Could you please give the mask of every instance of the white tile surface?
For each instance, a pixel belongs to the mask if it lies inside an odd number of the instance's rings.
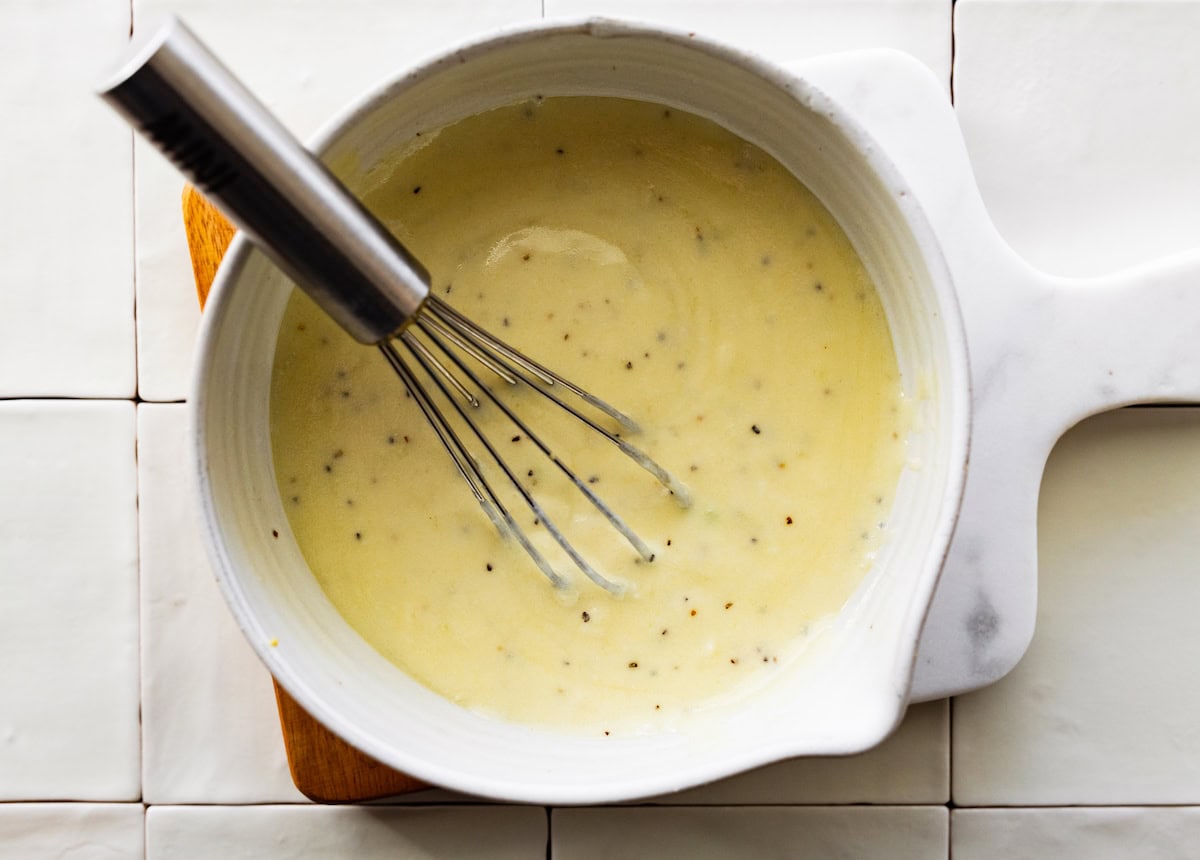
[[[138,410],[142,641],[143,794],[148,803],[238,803],[304,801],[289,776],[270,677],[238,630],[220,594],[200,538],[199,513],[193,498],[191,477],[187,461],[186,406],[179,404],[142,404]]]
[[[269,679],[229,619],[204,558],[184,466],[183,407],[118,403],[0,402],[0,800],[137,800],[165,803],[279,803],[287,806],[155,806],[144,816],[142,803],[0,803],[0,860],[54,858],[545,857],[548,832],[545,810],[509,806],[321,808],[303,804],[287,776]],[[962,805],[1200,804],[1200,645],[1189,610],[1199,604],[1200,410],[1127,412],[1086,423],[1056,451],[1042,492],[1040,616],[1033,650],[1010,679],[953,705],[953,790]],[[1094,274],[1200,244],[1200,166],[1193,143],[1200,128],[1200,0],[960,0],[956,5],[956,104],[986,200],[1003,234],[1034,264],[1058,273]],[[0,394],[130,398],[134,392],[132,147],[129,134],[90,93],[96,71],[118,52],[130,25],[129,0],[45,0],[0,4],[0,110],[0,186],[8,203],[0,213]],[[555,857],[736,856],[943,858],[1158,858],[1193,857],[1200,842],[1200,806],[1006,809],[946,809],[942,806],[781,806],[777,804],[942,804],[951,781],[947,705],[916,708],[894,738],[856,758],[786,762],[642,806],[554,811]],[[541,13],[542,0],[347,1],[334,14],[319,0],[133,0],[139,22],[160,9],[178,10],[302,136],[369,84],[452,41]],[[887,45],[915,54],[943,80],[949,79],[951,5],[948,0],[544,1],[548,16],[625,15],[715,35],[785,61],[834,50]],[[136,166],[139,386],[149,400],[183,399],[198,312],[179,217],[179,178],[144,146]],[[144,769],[138,747],[137,522],[142,558]],[[407,798],[422,804],[462,798],[430,791]],[[140,436],[140,476],[132,463],[135,422]]]
[[[151,807],[147,814],[147,860],[316,860],[322,858],[353,858],[359,860],[416,860],[420,858],[487,858],[497,860],[532,860],[546,857],[547,815],[543,808],[506,806],[441,808],[256,806],[252,807]]]
[[[949,711],[947,701],[941,700],[912,707],[897,732],[877,748],[859,755],[842,758],[815,758],[791,760],[732,777],[697,789],[663,797],[658,801],[670,804],[835,804],[861,803],[882,804],[945,804],[949,798]]]
[[[128,38],[129,0],[47,0],[41,3],[0,3],[0,114],[0,185],[5,199],[0,209],[0,397],[35,396],[131,397],[135,391],[132,259],[131,134],[93,94],[98,76]]]
[[[128,402],[0,401],[0,573],[0,795],[0,800],[136,800],[139,794],[137,551],[133,404]]]
[[[441,0],[437,3],[381,3],[376,0],[350,0],[337,4],[337,15],[323,0],[260,0],[251,4],[233,0],[134,0],[135,27],[150,27],[156,15],[175,11],[302,140],[353,99],[389,75],[449,45],[520,20],[533,20],[540,16],[540,0]],[[192,350],[199,314],[180,213],[181,176],[142,140],[136,147],[138,342],[139,393],[145,400],[168,401],[186,398]]]
[[[1000,231],[1021,255],[1044,270],[1067,275],[1098,274],[1200,245],[1200,162],[1193,144],[1200,129],[1200,55],[1194,40],[1200,29],[1200,2],[1119,2],[1067,0],[961,0],[955,6],[955,103],[985,201]]]
[[[1200,640],[1194,619],[1200,600],[1200,557],[1197,552],[1200,516],[1200,408],[1125,410],[1091,419],[1067,435],[1053,453],[1043,482],[1040,509],[1039,611],[1033,643],[1021,665],[997,685],[955,700],[953,716],[953,798],[959,805],[1200,803]]]
[[[947,856],[948,812],[945,807],[761,807],[657,808],[649,807],[554,809],[551,820],[551,856],[556,860],[620,860],[624,858],[688,858],[692,860],[734,857],[771,858],[820,858],[824,860],[944,860]]]
[[[1129,860],[1188,860],[1195,857],[1200,840],[1200,807],[1173,808],[953,810],[951,822],[951,851],[955,860],[990,860],[1000,857],[1010,860]]]
[[[143,857],[144,810],[141,804],[46,803],[42,804],[0,804],[0,860],[138,860]]]
[[[941,0],[758,0],[733,4],[726,0],[552,0],[544,0],[547,18],[606,16],[660,24],[697,33],[752,50],[781,63],[827,53],[868,48],[894,48],[912,54],[931,68],[939,79],[949,84],[951,55],[950,26],[951,5]]]

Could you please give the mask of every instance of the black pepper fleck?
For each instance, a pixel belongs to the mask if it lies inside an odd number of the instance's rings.
[[[756,424],[751,426],[752,432],[757,435],[761,434],[761,428]]]
[[[589,622],[591,617],[589,612],[583,611],[581,614],[582,621],[586,623]]]
[[[416,186],[412,189],[412,193],[415,195],[420,193],[422,189],[423,188],[420,185]]]
[[[277,539],[279,537],[279,533],[278,531],[273,529],[272,532],[272,536]]]

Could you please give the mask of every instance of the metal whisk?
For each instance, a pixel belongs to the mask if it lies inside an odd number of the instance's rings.
[[[501,533],[515,538],[555,587],[566,584],[518,525],[482,472],[473,453],[409,363],[414,362],[459,416],[543,525],[581,571],[597,584],[615,593],[621,588],[598,572],[575,548],[496,449],[472,415],[481,394],[496,405],[560,470],[648,563],[655,559],[649,547],[462,359],[465,354],[509,385],[527,385],[603,436],[650,473],[684,505],[690,504],[687,488],[645,454],[556,393],[558,389],[616,422],[626,432],[635,432],[638,425],[623,413],[502,342],[429,292],[430,275],[382,224],[253,97],[180,21],[173,18],[132,50],[129,60],[99,94],[205,192],[239,228],[356,340],[376,346],[404,383],[477,500]]]

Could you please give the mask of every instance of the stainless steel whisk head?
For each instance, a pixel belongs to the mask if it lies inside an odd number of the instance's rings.
[[[406,387],[485,512],[500,531],[515,538],[554,585],[566,584],[514,520],[468,445],[438,402],[447,403],[565,553],[595,583],[615,593],[621,588],[598,572],[575,548],[497,450],[471,412],[480,405],[480,395],[495,405],[568,479],[648,563],[655,558],[649,547],[546,443],[543,438],[483,382],[463,356],[467,356],[508,385],[527,385],[599,434],[659,480],[683,506],[691,503],[686,488],[645,454],[567,399],[608,417],[627,432],[636,432],[637,424],[615,408],[502,342],[429,292],[430,275],[382,224],[256,100],[180,21],[173,18],[132,49],[129,60],[99,94],[205,192],[239,228],[356,340],[377,346]],[[422,375],[432,383],[439,399],[421,381]]]
[[[529,489],[525,487],[470,412],[481,403],[461,374],[542,452],[633,547],[644,561],[653,562],[655,555],[644,542],[543,439],[505,400],[494,393],[449,344],[458,347],[509,385],[525,384],[599,434],[653,475],[684,505],[690,502],[687,489],[647,455],[555,393],[554,388],[562,389],[608,416],[630,433],[639,430],[635,422],[618,410],[511,347],[431,294],[423,303],[411,326],[396,338],[449,403],[542,524],[580,570],[596,584],[615,593],[621,588],[596,570],[559,529]],[[552,583],[558,587],[566,583],[531,542],[487,480],[475,457],[390,339],[379,343],[380,350],[404,383],[485,512],[501,532],[513,536]],[[418,331],[434,346],[433,350],[413,331]]]

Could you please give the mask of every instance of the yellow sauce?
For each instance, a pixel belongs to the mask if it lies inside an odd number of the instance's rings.
[[[886,320],[876,292],[843,232],[811,193],[766,154],[706,120],[650,104],[603,98],[554,98],[503,108],[417,137],[407,153],[381,173],[366,202],[432,272],[434,292],[504,339],[635,417],[645,430],[631,439],[691,488],[695,503],[686,509],[600,437],[569,422],[532,392],[502,392],[651,546],[654,562],[644,562],[521,434],[486,406],[477,411],[506,458],[576,545],[626,592],[616,597],[588,582],[553,545],[515,494],[504,501],[572,587],[556,591],[514,541],[498,536],[400,382],[376,350],[354,343],[298,292],[287,309],[277,350],[271,405],[274,464],[289,525],[323,590],[353,628],[412,677],[455,702],[509,720],[592,734],[668,726],[689,710],[746,691],[782,670],[851,596],[878,550],[904,457],[900,381]]]

